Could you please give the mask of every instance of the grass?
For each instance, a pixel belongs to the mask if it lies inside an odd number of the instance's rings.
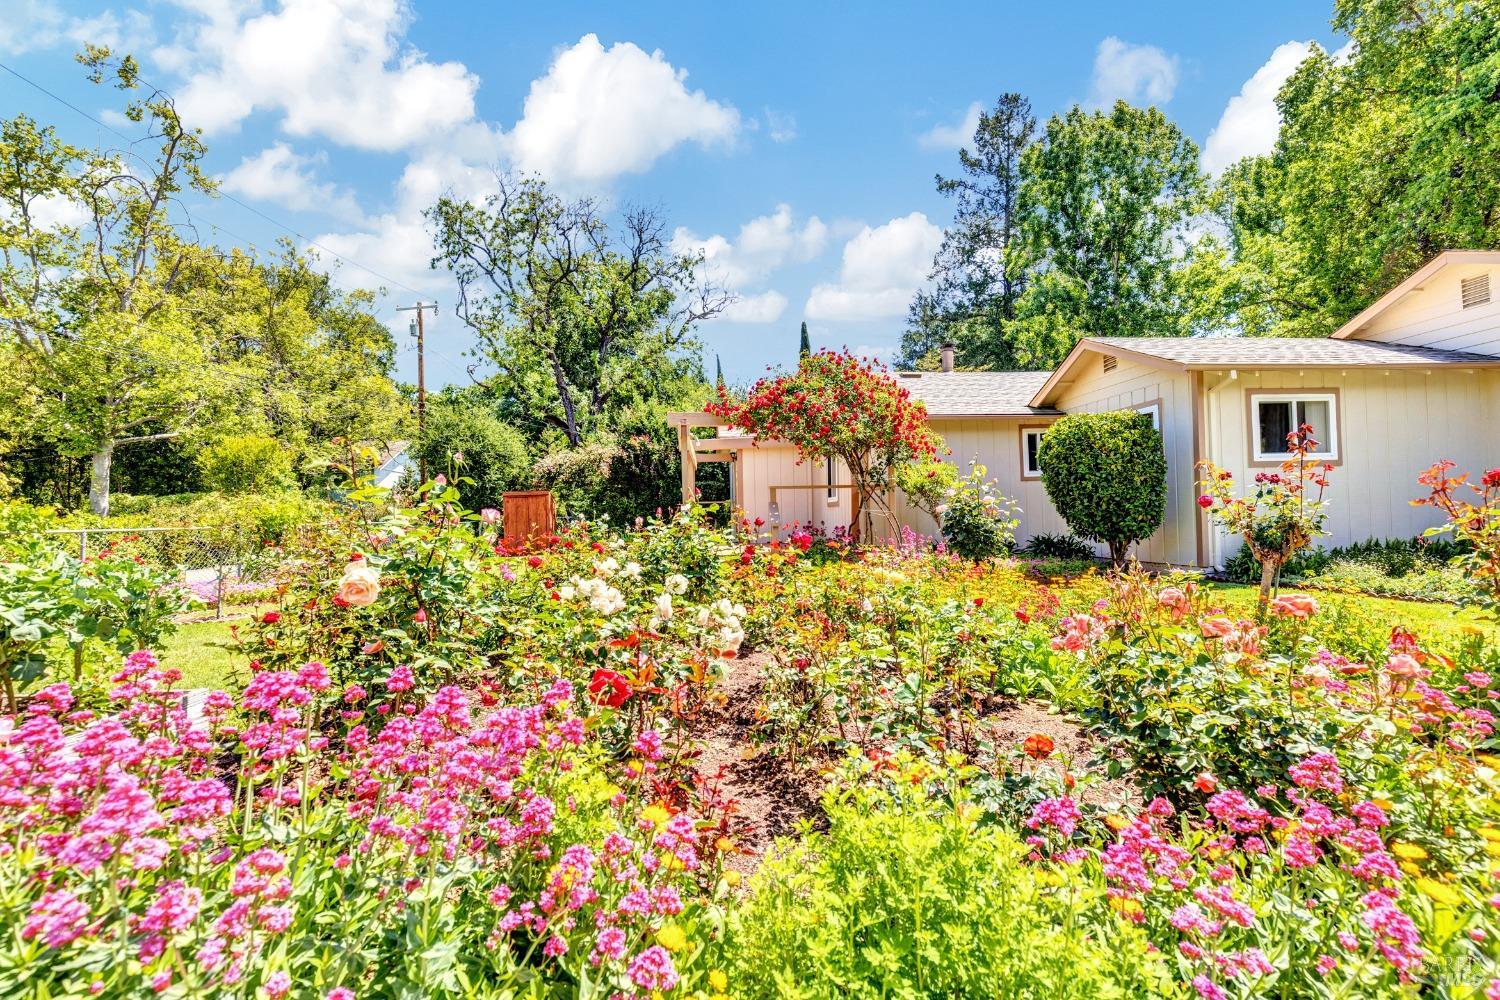
[[[183,676],[180,686],[186,688],[231,686],[238,674],[238,682],[243,683],[248,673],[244,660],[235,650],[229,621],[208,620],[185,623],[163,641],[156,652],[163,665],[174,667],[182,672]]]
[[[1313,596],[1323,606],[1356,605],[1366,615],[1387,623],[1392,627],[1403,626],[1417,633],[1444,639],[1452,639],[1474,629],[1493,631],[1496,625],[1475,608],[1461,608],[1451,604],[1319,591],[1313,591]],[[1233,583],[1211,582],[1207,585],[1224,597],[1226,606],[1249,613],[1253,611],[1258,591],[1257,586]],[[1288,587],[1282,592],[1292,592]]]

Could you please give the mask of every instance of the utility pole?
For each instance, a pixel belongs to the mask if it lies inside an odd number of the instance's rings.
[[[425,303],[419,300],[416,305],[408,307],[397,307],[397,311],[415,311],[415,317],[409,325],[410,334],[417,339],[417,399],[418,433],[419,440],[423,437],[425,430],[426,393],[425,384],[425,344],[424,311],[431,308],[436,316],[437,303]],[[419,459],[419,476],[421,483],[425,484],[428,480],[425,456]]]

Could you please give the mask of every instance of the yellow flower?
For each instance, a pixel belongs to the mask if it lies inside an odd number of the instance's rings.
[[[724,873],[723,877],[726,884],[731,888],[737,887],[740,884],[741,876],[739,872],[734,870],[729,870]]]
[[[727,975],[722,970],[714,969],[709,972],[708,979],[710,986],[716,991],[722,993],[727,989]]]
[[[659,944],[670,952],[677,952],[686,946],[687,942],[686,934],[679,925],[672,923],[663,926],[656,934],[656,939]]]
[[[718,852],[725,853],[734,850],[734,844],[729,838],[721,837],[715,841],[714,847]]]
[[[1481,837],[1488,841],[1493,842],[1500,841],[1500,830],[1493,827],[1480,827],[1477,831]]]
[[[1411,861],[1418,861],[1427,859],[1429,855],[1423,848],[1417,845],[1401,842],[1392,842],[1390,846],[1391,853],[1400,858]]]
[[[1492,857],[1500,857],[1500,842],[1486,839],[1485,848],[1487,853]]]
[[[659,804],[653,804],[642,811],[641,818],[651,823],[658,828],[662,826],[670,820],[671,814],[665,807]]]
[[[1423,877],[1416,880],[1416,886],[1418,890],[1436,902],[1454,907],[1461,905],[1464,898],[1450,886],[1430,878]]]
[[[1411,876],[1416,876],[1420,874],[1421,870],[1415,863],[1408,861],[1402,861],[1397,864],[1401,871]]]
[[[1132,918],[1141,915],[1144,911],[1140,902],[1132,898],[1110,897],[1109,905],[1123,917]]]
[[[1379,798],[1374,798],[1370,801],[1382,810],[1388,813],[1394,808],[1394,804],[1389,799]]]

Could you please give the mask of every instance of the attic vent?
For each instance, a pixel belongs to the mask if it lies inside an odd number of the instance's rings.
[[[1489,273],[1484,273],[1462,279],[1461,284],[1461,292],[1462,308],[1466,309],[1472,307],[1488,303],[1491,299]]]
[[[1104,355],[1102,359],[1102,366],[1105,373],[1113,372],[1116,368],[1118,363],[1117,357],[1112,355]]]

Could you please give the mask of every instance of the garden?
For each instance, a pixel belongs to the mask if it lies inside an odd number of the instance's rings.
[[[18,531],[24,504],[7,507],[0,658],[8,717],[0,727],[0,991],[9,996],[427,997],[1150,996],[1199,997],[1500,996],[1500,810],[1493,705],[1500,692],[1494,613],[1500,553],[1500,471],[1473,483],[1438,464],[1422,480],[1475,595],[1474,609],[1244,588],[1135,564],[1089,565],[1008,552],[1014,512],[983,477],[932,466],[935,447],[895,403],[882,421],[835,420],[846,445],[868,432],[893,442],[864,472],[913,485],[934,479],[946,537],[864,545],[795,525],[782,533],[697,503],[622,527],[578,518],[517,548],[503,541],[498,510],[465,506],[465,478],[440,476],[407,496],[357,481],[326,510],[263,541],[264,579],[187,682],[168,650],[184,597],[125,541],[80,561],[39,533]],[[1297,460],[1244,495],[1224,473],[1206,469],[1201,504],[1275,570],[1316,538],[1325,471]]]

